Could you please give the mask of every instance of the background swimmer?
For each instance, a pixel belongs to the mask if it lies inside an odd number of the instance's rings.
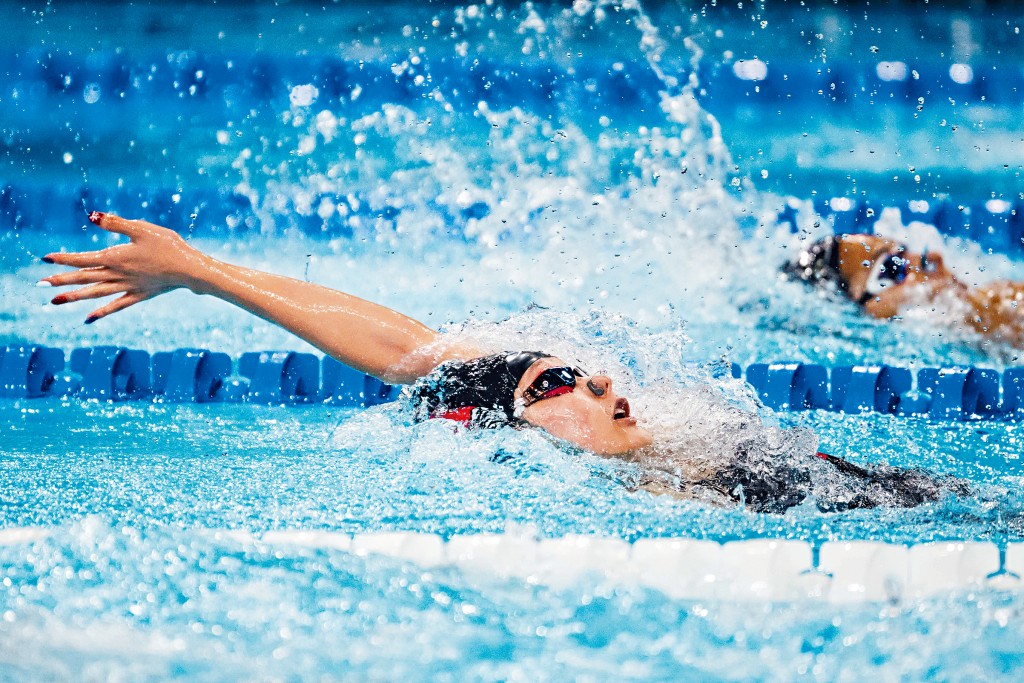
[[[946,267],[941,254],[934,251],[915,253],[896,241],[874,235],[846,234],[819,240],[782,268],[788,276],[810,284],[835,286],[874,318],[889,319],[911,308],[926,305],[935,307],[947,315],[951,326],[968,328],[988,338],[1024,349],[1024,283],[998,281],[972,288],[960,280]]]
[[[105,230],[127,236],[131,242],[92,252],[47,254],[43,261],[77,268],[42,280],[52,286],[81,286],[53,298],[54,305],[121,295],[88,314],[87,324],[179,287],[223,299],[288,330],[346,364],[390,383],[415,384],[410,396],[418,418],[448,418],[472,427],[536,426],[561,443],[602,456],[614,456],[640,464],[650,475],[635,487],[724,505],[737,501],[757,511],[781,512],[812,497],[821,510],[837,510],[882,505],[911,506],[937,499],[947,491],[964,492],[957,482],[941,483],[920,472],[881,467],[866,469],[817,452],[817,438],[806,429],[779,430],[762,424],[757,415],[732,406],[708,392],[701,403],[701,423],[731,427],[727,432],[714,429],[656,434],[644,424],[667,424],[656,416],[639,422],[626,398],[618,395],[610,376],[588,374],[561,359],[542,352],[504,349],[497,353],[445,336],[392,309],[319,285],[225,263],[198,251],[174,231],[152,224],[94,212],[88,218]]]

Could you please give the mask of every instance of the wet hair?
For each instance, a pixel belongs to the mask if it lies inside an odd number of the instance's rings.
[[[493,428],[508,425],[516,426],[523,423],[516,414],[514,393],[522,377],[536,361],[551,356],[543,352],[521,351],[495,354],[466,361],[449,361],[439,366],[432,372],[418,381],[411,390],[417,419],[448,418],[475,427]]]
[[[848,286],[840,271],[840,249],[842,236],[834,236],[820,239],[798,254],[796,258],[784,264],[781,270],[788,277],[818,287],[832,285],[845,293]]]

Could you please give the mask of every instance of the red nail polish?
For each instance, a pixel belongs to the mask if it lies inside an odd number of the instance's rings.
[[[106,213],[95,211],[89,213],[88,219],[95,224],[99,225],[105,216]]]

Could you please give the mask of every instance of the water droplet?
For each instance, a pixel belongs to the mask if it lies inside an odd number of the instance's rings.
[[[94,104],[99,101],[101,94],[101,90],[99,85],[95,83],[87,83],[83,92],[83,100],[88,104]]]

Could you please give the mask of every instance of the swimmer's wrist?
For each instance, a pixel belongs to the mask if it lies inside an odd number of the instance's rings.
[[[201,252],[191,263],[182,276],[182,286],[188,289],[196,295],[215,295],[219,292],[218,282],[229,265]]]

